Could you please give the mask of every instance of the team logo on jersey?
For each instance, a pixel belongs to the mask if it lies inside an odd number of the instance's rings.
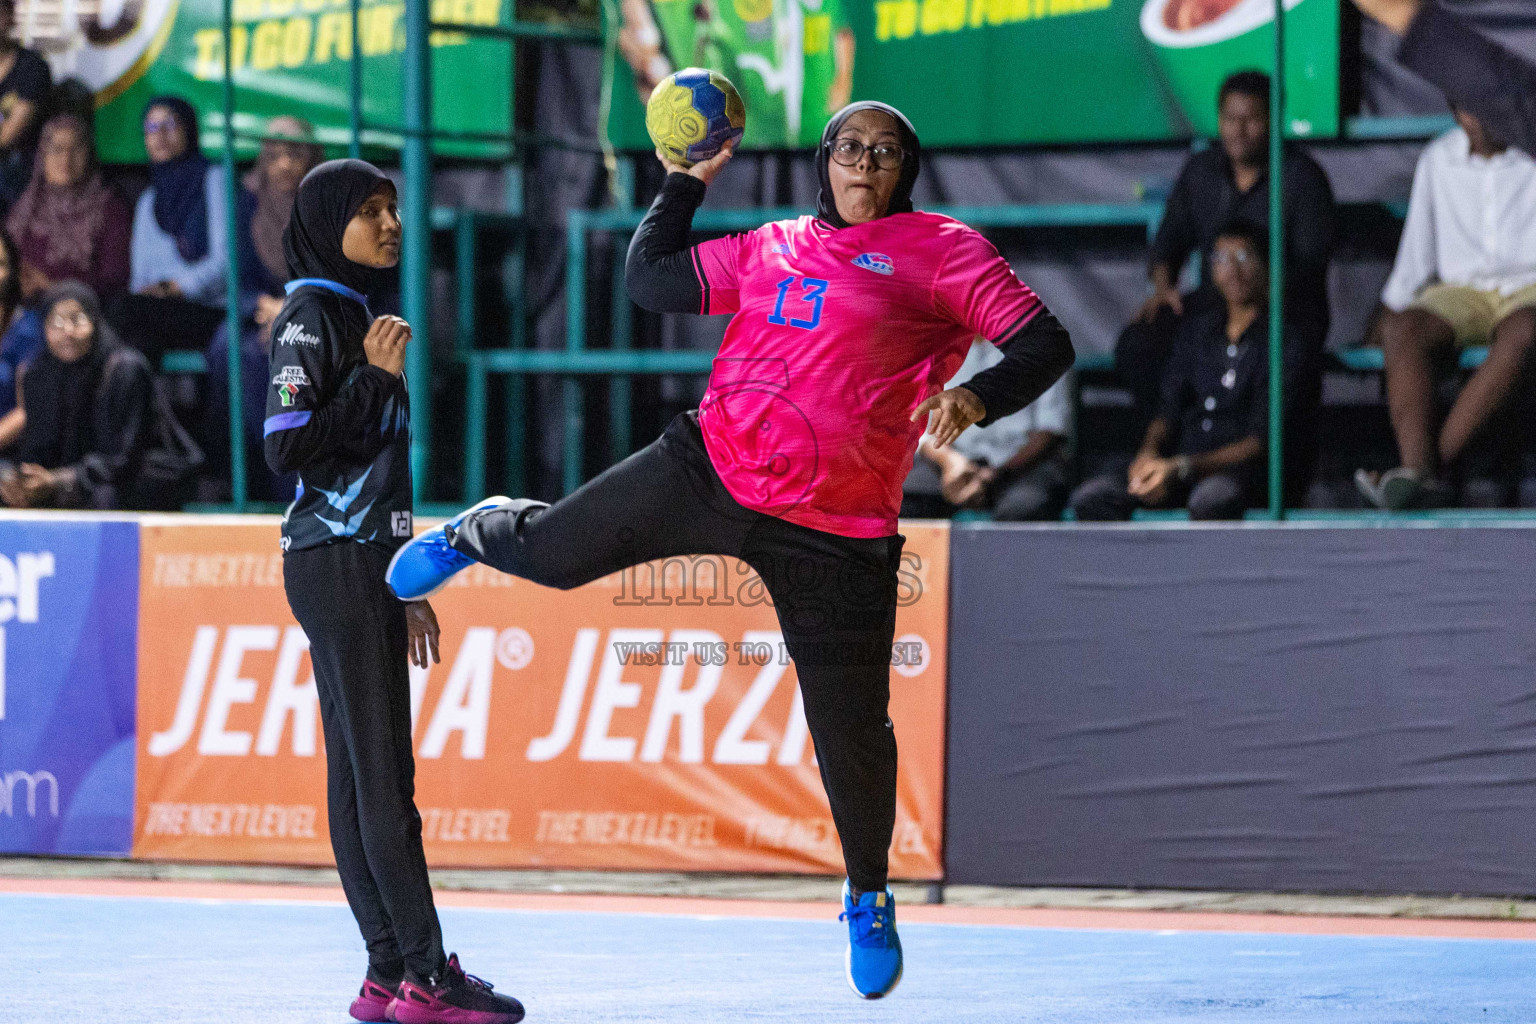
[[[297,395],[299,387],[310,384],[310,380],[300,366],[285,366],[279,374],[271,381],[277,388],[282,407],[291,407]]]
[[[296,322],[289,322],[284,328],[277,340],[278,345],[307,346],[318,346],[320,342],[319,337],[305,332],[302,325]]]
[[[777,243],[770,247],[770,254],[792,255],[789,245],[784,243]]]
[[[856,266],[884,275],[889,276],[894,274],[894,262],[889,256],[879,253],[862,253],[851,261]]]

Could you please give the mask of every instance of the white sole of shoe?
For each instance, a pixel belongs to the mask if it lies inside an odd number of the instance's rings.
[[[418,543],[432,531],[429,530],[417,535],[400,547],[391,558],[386,570],[386,583],[398,561],[407,550]],[[511,502],[511,498],[499,495],[486,498],[466,511],[470,513],[496,507]],[[426,600],[448,585],[454,577],[450,576],[427,593],[411,598],[398,598],[409,603]]]

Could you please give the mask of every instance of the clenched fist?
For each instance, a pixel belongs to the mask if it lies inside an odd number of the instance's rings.
[[[406,347],[411,338],[412,330],[408,323],[399,317],[384,315],[374,320],[364,340],[365,353],[369,363],[398,377],[403,373]]]

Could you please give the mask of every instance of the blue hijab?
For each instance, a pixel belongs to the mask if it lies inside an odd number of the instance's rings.
[[[174,238],[181,257],[188,262],[197,262],[209,253],[209,226],[206,189],[206,176],[210,163],[201,153],[197,116],[193,107],[185,100],[174,96],[157,96],[146,105],[144,113],[157,106],[167,109],[179,123],[187,140],[187,148],[181,156],[171,160],[150,165],[154,218],[160,229]]]

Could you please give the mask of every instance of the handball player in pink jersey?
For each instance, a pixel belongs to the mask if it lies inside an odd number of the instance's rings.
[[[897,750],[887,709],[901,547],[896,521],[903,484],[925,425],[943,446],[969,426],[1007,416],[1035,400],[1071,366],[1074,351],[1067,333],[982,235],[954,219],[913,210],[911,194],[919,169],[919,141],[907,118],[886,104],[863,102],[844,107],[826,126],[817,153],[821,185],[816,214],[689,246],[691,218],[731,151],[686,169],[674,164],[629,249],[625,278],[633,301],[656,312],[732,315],[699,408],[677,416],[659,439],[556,503],[490,498],[401,548],[386,578],[402,600],[423,600],[474,560],[544,585],[569,589],[654,558],[716,554],[740,558],[759,574],[774,604],[788,652],[795,661],[807,721],[845,859],[844,916],[851,932],[845,964],[850,985],[866,999],[886,995],[902,977],[902,957],[886,870],[896,808]],[[1005,359],[959,387],[943,390],[978,334],[1001,347]]]

